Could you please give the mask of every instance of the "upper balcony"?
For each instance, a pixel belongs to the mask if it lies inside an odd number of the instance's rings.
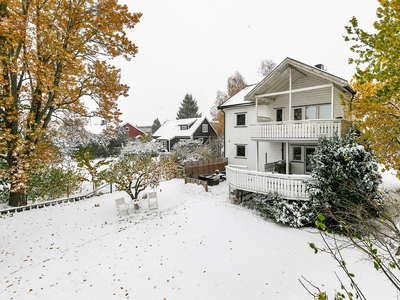
[[[322,119],[318,120],[285,121],[281,122],[261,122],[263,123],[250,124],[250,135],[252,139],[271,140],[318,140],[318,138],[323,136],[332,137],[335,135],[342,136],[347,132],[350,122],[342,119]]]

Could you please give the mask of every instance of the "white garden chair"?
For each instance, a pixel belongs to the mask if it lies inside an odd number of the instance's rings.
[[[119,199],[115,199],[115,202],[119,217],[120,215],[121,217],[121,211],[125,211],[129,216],[129,205],[126,203],[125,202],[124,198],[117,198]]]
[[[151,207],[158,208],[158,200],[157,193],[156,191],[152,191],[147,193],[147,198],[149,210],[153,208]]]

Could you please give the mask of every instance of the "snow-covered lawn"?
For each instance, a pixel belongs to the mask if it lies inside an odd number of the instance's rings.
[[[159,190],[159,208],[152,210],[143,209],[138,213],[118,217],[114,199],[129,196],[121,192],[70,203],[0,217],[1,242],[0,259],[0,299],[78,299],[186,299],[313,299],[297,280],[303,276],[323,290],[332,291],[340,286],[335,276],[334,271],[345,279],[338,265],[325,253],[315,255],[308,243],[322,244],[318,233],[312,229],[295,229],[283,227],[261,218],[247,209],[230,204],[228,200],[228,188],[225,182],[212,188],[207,194],[202,187],[192,184],[184,185],[182,178],[161,183]],[[346,251],[346,260],[368,299],[396,299],[396,293],[387,281],[371,266],[361,261],[361,254],[356,251]]]

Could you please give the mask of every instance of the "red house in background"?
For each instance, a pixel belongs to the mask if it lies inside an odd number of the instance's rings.
[[[138,128],[138,127],[131,125],[129,122],[122,125],[122,127],[128,132],[129,136],[130,137],[134,139],[138,138],[142,136],[146,135],[146,133],[139,129]]]

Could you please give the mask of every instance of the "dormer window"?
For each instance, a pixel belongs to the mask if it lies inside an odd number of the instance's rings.
[[[188,130],[188,125],[180,125],[180,130]]]

